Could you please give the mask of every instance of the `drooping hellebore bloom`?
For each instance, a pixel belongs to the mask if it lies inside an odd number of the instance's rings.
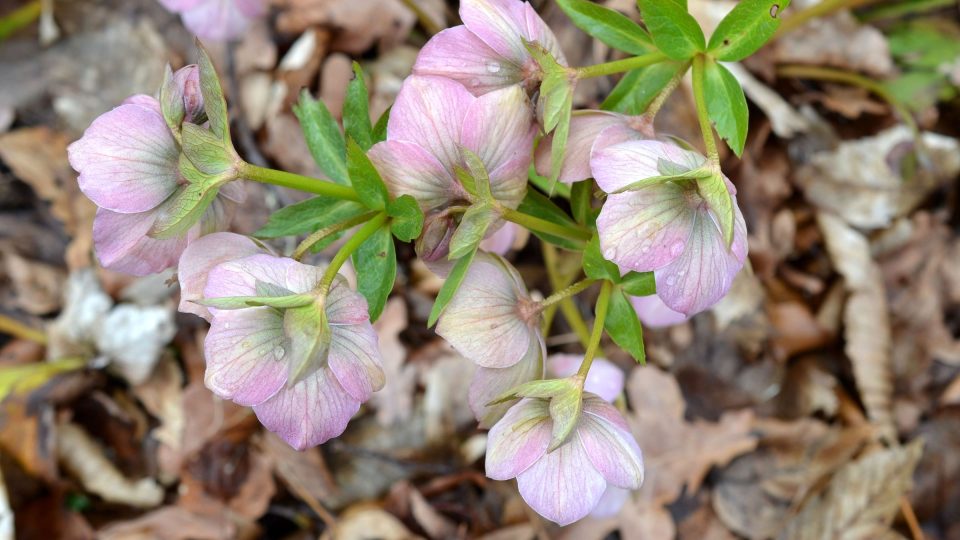
[[[532,160],[530,153],[535,130],[530,102],[518,87],[507,88],[476,97],[455,81],[438,77],[411,76],[407,78],[393,106],[387,128],[387,140],[374,145],[370,150],[369,157],[381,174],[392,196],[410,195],[416,199],[425,213],[439,212],[450,206],[470,204],[475,198],[458,179],[458,171],[463,175],[467,167],[462,149],[467,149],[479,157],[488,173],[492,197],[505,207],[516,209],[526,192],[528,166]]]
[[[413,69],[413,74],[441,76],[458,81],[478,96],[497,89],[518,85],[530,92],[537,87],[542,76],[542,68],[526,49],[524,41],[537,42],[563,66],[567,63],[556,37],[529,3],[518,0],[465,0],[460,3],[459,15],[464,24],[444,30],[432,37],[420,51]]]
[[[591,153],[611,145],[631,140],[653,139],[654,135],[652,122],[647,116],[630,116],[608,111],[594,110],[579,110],[572,113],[565,154],[558,179],[565,183],[571,183],[587,179],[593,176],[590,166]],[[541,140],[535,154],[535,163],[538,174],[549,177],[551,169],[551,158],[553,133]]]
[[[282,308],[265,305],[213,307],[218,301],[224,302],[236,297],[283,297],[313,294],[325,269],[299,263],[292,259],[259,253],[217,263],[209,271],[203,291],[211,323],[204,347],[206,360],[205,385],[217,395],[244,406],[251,406],[262,424],[297,449],[315,446],[341,434],[362,403],[383,386],[384,378],[376,334],[370,322],[365,299],[338,276],[326,296],[314,296],[308,304]],[[184,255],[194,268],[200,269],[222,259],[222,254],[210,251],[201,252],[203,245],[192,244]],[[189,292],[198,280],[190,278]]]
[[[180,257],[177,267],[177,274],[181,291],[178,311],[185,313],[192,313],[210,321],[212,316],[210,310],[201,303],[209,274],[214,267],[221,263],[257,254],[273,254],[266,247],[247,236],[226,232],[217,232],[202,237],[190,244]]]
[[[626,423],[616,408],[594,394],[584,392],[582,410],[573,430],[563,444],[548,453],[553,428],[548,399],[525,398],[515,404],[489,432],[485,467],[487,476],[496,480],[517,479],[520,495],[539,514],[561,525],[570,524],[586,516],[597,507],[609,486],[629,490],[638,489],[643,481],[642,454]]]
[[[522,383],[541,377],[544,369],[545,343],[540,327],[540,311],[538,303],[531,298],[519,274],[507,261],[496,255],[480,252],[475,257],[461,285],[438,320],[436,332],[453,346],[455,350],[478,365],[469,392],[469,404],[482,427],[489,427],[505,413],[510,404],[501,404],[487,407],[488,403],[505,391]]]
[[[688,179],[656,181],[637,186],[637,182],[656,177],[681,176],[685,172],[701,169],[707,160],[702,155],[665,142],[645,140],[619,143],[594,152],[591,161],[592,172],[600,188],[609,194],[597,220],[601,249],[604,256],[624,269],[642,272],[654,271],[657,295],[671,310],[690,316],[711,306],[726,294],[745,261],[747,252],[746,228],[742,214],[736,204],[735,189],[726,177],[721,177],[732,199],[733,211],[733,233],[731,247],[727,247],[715,211],[701,195],[696,181]]]
[[[655,294],[651,295],[636,297],[631,296],[629,299],[638,317],[645,327],[658,328],[663,328],[679,324],[689,319],[690,317],[682,313],[675,311],[668,306]]]
[[[247,28],[252,20],[262,16],[266,10],[265,0],[159,0],[171,12],[180,14],[185,26],[198,37],[202,39],[216,41],[224,41],[240,37]]]
[[[135,275],[145,275],[161,271],[174,265],[187,244],[203,234],[226,228],[238,203],[243,201],[245,195],[242,186],[236,183],[224,185],[194,225],[181,234],[159,237],[151,236],[158,221],[163,219],[185,182],[180,172],[179,126],[170,126],[163,116],[159,101],[152,96],[136,95],[94,120],[81,138],[68,147],[68,157],[72,167],[79,172],[78,183],[82,192],[98,206],[93,228],[94,246],[103,267]],[[175,100],[182,100],[182,122],[200,121],[204,118],[196,66],[187,66],[173,74]]]

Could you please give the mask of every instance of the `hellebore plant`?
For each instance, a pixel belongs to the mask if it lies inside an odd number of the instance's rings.
[[[304,91],[294,109],[323,180],[245,163],[231,142],[226,104],[214,67],[201,46],[198,65],[168,72],[157,97],[135,96],[98,118],[68,152],[82,191],[99,206],[94,228],[96,253],[104,267],[141,275],[176,266],[181,290],[180,310],[208,319],[205,384],[218,396],[252,408],[264,426],[300,450],[339,436],[364,402],[385,383],[374,327],[398,275],[395,242],[415,242],[418,257],[445,279],[426,323],[477,368],[467,397],[481,427],[490,429],[485,471],[493,479],[516,479],[521,495],[536,512],[562,525],[589,515],[612,515],[644,480],[641,451],[622,417],[624,371],[601,357],[604,334],[641,364],[645,361],[641,322],[654,327],[675,324],[708,309],[726,294],[747,260],[747,237],[734,186],[723,173],[714,130],[738,156],[744,149],[748,113],[742,90],[722,63],[742,60],[763,45],[777,30],[785,1],[742,0],[707,40],[681,2],[638,1],[646,27],[588,0],[557,0],[578,28],[628,56],[593,66],[569,67],[552,32],[529,4],[518,0],[468,0],[461,3],[462,25],[439,32],[423,47],[391,110],[373,124],[361,66],[347,88],[341,128],[324,104]],[[316,196],[278,210],[252,238],[224,231],[244,193],[239,179],[303,190]],[[230,37],[261,7],[257,1],[163,1],[197,32],[219,39]],[[689,70],[705,155],[680,140],[653,131],[653,120],[663,103]],[[522,227],[537,237],[551,291],[545,296],[529,289],[521,274],[504,256]],[[623,73],[601,110],[573,111],[573,90],[580,79]],[[582,343],[583,355],[546,355],[559,312]],[[288,257],[270,248],[271,238],[300,237]],[[583,299],[588,290],[596,297],[591,326],[584,321]],[[326,264],[304,264],[305,256],[332,249]],[[355,289],[339,273],[348,260],[356,273]]]

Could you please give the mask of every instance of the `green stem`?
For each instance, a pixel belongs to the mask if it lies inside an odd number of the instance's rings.
[[[665,61],[669,58],[659,51],[651,53],[594,65],[577,68],[577,77],[581,79],[607,75],[630,71]]]
[[[353,188],[327,181],[278,170],[266,168],[244,162],[238,168],[238,173],[240,177],[250,180],[295,189],[302,191],[335,198],[361,202]]]
[[[347,220],[318,230],[306,237],[296,248],[291,256],[295,260],[299,261],[313,245],[327,237],[365,222],[376,216],[377,212],[370,212],[359,215]]]
[[[586,242],[592,237],[592,233],[584,228],[568,226],[554,223],[531,215],[507,208],[501,208],[501,214],[504,219],[523,226],[528,229],[551,235],[567,238],[572,240]]]
[[[703,139],[709,160],[719,166],[719,155],[711,124],[707,107],[704,87],[705,69],[705,56],[699,53],[693,60],[692,86],[698,119]]]
[[[595,279],[587,278],[554,293],[539,303],[541,308],[545,308],[561,301],[564,299],[569,298],[578,294],[592,285],[598,280]]]
[[[875,2],[876,0],[823,0],[823,1],[795,13],[791,16],[784,19],[775,33],[774,38],[781,36],[800,27],[810,20],[816,18],[829,15],[842,9],[852,9]]]
[[[890,19],[897,18],[912,14],[917,14],[953,6],[956,6],[956,0],[908,0],[902,3],[879,6],[872,8],[867,12],[862,14],[860,18],[861,22],[870,22],[883,19]]]
[[[323,275],[317,288],[321,296],[325,296],[328,292],[333,282],[341,267],[346,261],[364,242],[381,228],[387,221],[388,217],[385,212],[379,212],[353,235],[340,249],[331,261]]]
[[[876,95],[887,102],[895,110],[902,120],[911,130],[915,137],[919,137],[919,128],[909,110],[880,83],[867,77],[854,73],[823,67],[800,65],[789,65],[777,68],[777,73],[783,76],[843,83],[862,88]]]
[[[34,329],[18,321],[4,315],[0,315],[0,332],[19,338],[35,342],[43,345],[47,345],[47,337],[44,332]]]
[[[572,298],[568,297],[561,300],[559,304],[560,311],[582,344],[586,348],[589,341],[590,331],[583,319]],[[569,285],[577,274],[562,277],[558,273],[558,255],[556,246],[545,242],[542,246],[543,257],[551,287],[556,291]],[[544,310],[544,333],[548,333],[557,305],[553,304]]]
[[[595,312],[595,318],[589,344],[586,350],[583,361],[577,375],[585,378],[598,351],[611,296],[613,285],[612,281],[604,280],[597,302]]]
[[[652,120],[663,106],[663,105],[679,84],[689,68],[688,62],[667,84],[664,88],[654,99],[643,114]]]

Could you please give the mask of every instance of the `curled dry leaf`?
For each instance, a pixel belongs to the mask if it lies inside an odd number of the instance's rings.
[[[81,483],[86,491],[97,495],[108,502],[142,508],[150,508],[158,505],[163,501],[164,491],[152,478],[143,478],[136,480],[126,479],[106,456],[103,449],[79,427],[68,422],[57,425],[57,456],[63,467]]]
[[[338,0],[285,0],[281,6],[281,11],[277,19],[277,27],[282,32],[296,34],[313,27],[323,27],[335,30],[331,45],[334,50],[358,55],[368,50],[376,43],[384,50],[403,42],[416,21],[416,16],[398,0],[355,0],[347,2]]]
[[[848,464],[838,471],[822,495],[810,500],[799,513],[788,522],[780,537],[785,540],[811,540],[827,538],[872,540],[903,537],[889,528],[899,508],[901,497],[911,488],[913,473],[922,454],[922,441],[917,440],[906,446],[876,451]]]
[[[273,433],[266,432],[257,440],[257,444],[272,463],[275,473],[288,489],[320,515],[327,511],[321,506],[337,491],[322,454],[317,448],[311,448],[301,452],[295,450]]]
[[[846,342],[844,350],[851,362],[858,389],[869,418],[878,428],[881,435],[891,440],[895,439],[892,408],[891,330],[885,288],[879,267],[871,257],[868,239],[832,213],[820,212],[816,218],[825,238],[827,250],[837,271],[844,278],[849,297],[844,308],[844,335]]]
[[[158,540],[211,540],[235,537],[236,527],[227,518],[197,514],[179,506],[166,506],[129,521],[114,522],[97,532],[97,538],[104,540],[128,540],[148,538]]]
[[[818,17],[813,21],[783,36],[770,45],[774,59],[778,63],[797,63],[832,67],[857,72],[865,72],[871,75],[880,77],[892,74],[894,66],[886,39],[880,31],[872,26],[860,24],[849,11],[841,11],[829,17]]]
[[[415,535],[406,528],[400,520],[383,510],[367,505],[359,505],[347,509],[338,521],[333,531],[327,531],[321,536],[321,540],[359,540],[371,538],[376,538],[382,540],[414,540],[422,537]]]
[[[796,171],[796,179],[806,196],[816,207],[833,212],[853,226],[870,229],[888,227],[895,218],[906,215],[928,196],[932,190],[954,179],[960,170],[960,144],[956,139],[933,133],[923,133],[923,150],[917,154],[916,174],[906,179],[901,172],[914,149],[912,134],[905,126],[897,126],[875,136],[842,143],[836,149],[814,153],[806,164]]]

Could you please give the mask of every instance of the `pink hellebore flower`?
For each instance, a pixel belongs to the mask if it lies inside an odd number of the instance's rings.
[[[635,310],[638,317],[645,327],[658,328],[662,328],[672,326],[686,321],[691,317],[673,310],[668,306],[655,294],[651,295],[638,297],[628,297]]]
[[[613,402],[623,390],[625,380],[623,371],[608,360],[601,358],[595,358],[584,382],[584,390],[597,395],[607,402]],[[549,378],[565,378],[575,375],[581,366],[583,359],[583,355],[567,354],[554,354],[547,359],[547,370]]]
[[[609,486],[629,490],[638,489],[643,481],[643,465],[641,452],[626,423],[616,408],[594,394],[584,392],[582,412],[572,433],[562,445],[552,452],[547,452],[552,436],[553,421],[550,417],[548,400],[524,398],[511,408],[489,433],[486,460],[486,475],[496,481],[516,478],[521,496],[539,514],[561,525],[570,524],[586,516],[597,507]]]
[[[541,77],[541,68],[524,46],[524,40],[538,43],[562,65],[566,65],[566,60],[555,36],[529,3],[516,0],[462,0],[459,12],[464,25],[443,30],[428,41],[419,54],[413,69],[414,74],[441,76],[458,81],[479,96],[497,89],[519,85],[529,91],[535,88]]]
[[[290,317],[298,308],[249,307],[238,309],[206,308],[212,325],[205,341],[206,372],[205,383],[216,395],[245,406],[251,406],[262,423],[298,450],[315,446],[341,434],[362,403],[383,386],[384,378],[376,334],[369,320],[366,301],[360,294],[349,289],[345,279],[337,277],[322,305],[330,335],[322,338],[322,321],[306,325],[308,334],[292,330],[305,328]],[[217,238],[192,244],[184,254],[181,281],[184,297],[195,297],[197,286],[204,285],[204,299],[258,296],[282,296],[312,292],[316,287],[325,269],[302,264],[294,260],[263,253],[247,254],[255,250],[236,235],[225,233]],[[222,251],[211,247],[216,240],[229,249],[236,248],[239,258],[227,259]]]
[[[159,0],[171,12],[180,14],[186,27],[201,39],[217,41],[224,41],[240,37],[249,25],[250,21],[263,15],[266,10],[265,0]]]
[[[596,110],[579,110],[572,113],[564,161],[561,167],[559,180],[568,184],[593,177],[590,164],[591,153],[611,145],[631,140],[653,139],[654,135],[652,123],[646,116],[629,116],[613,112]],[[553,134],[550,134],[540,143],[535,153],[535,163],[538,174],[545,176],[550,175]]]
[[[392,109],[387,129],[387,140],[374,145],[368,154],[394,196],[412,195],[426,213],[439,211],[453,204],[469,204],[471,196],[457,179],[457,171],[466,169],[461,148],[466,148],[479,156],[489,174],[492,196],[505,206],[515,210],[526,193],[528,167],[531,161],[530,150],[535,132],[530,102],[518,87],[506,88],[476,98],[456,81],[437,77],[410,76],[405,81]]]
[[[627,270],[654,272],[658,296],[671,310],[690,316],[711,306],[726,294],[745,261],[747,252],[746,225],[735,200],[735,188],[724,176],[724,180],[733,199],[735,213],[733,243],[728,250],[714,212],[698,192],[696,182],[690,180],[662,181],[618,193],[632,184],[652,177],[672,175],[679,170],[693,170],[704,166],[705,158],[697,153],[661,141],[644,140],[619,143],[594,152],[591,161],[592,172],[600,188],[609,194],[597,220],[601,249],[605,257]]]
[[[542,376],[545,344],[540,328],[539,305],[531,299],[519,274],[508,262],[498,256],[482,252],[477,254],[461,285],[438,320],[436,331],[461,354],[478,365],[469,392],[469,402],[482,427],[490,427],[509,407],[509,403],[486,407],[488,403],[510,388]]]
[[[81,138],[68,147],[68,157],[72,167],[79,172],[78,183],[82,192],[98,206],[93,228],[94,245],[99,259],[104,267],[135,275],[145,275],[161,271],[174,265],[187,244],[205,233],[226,228],[235,209],[235,203],[242,202],[244,195],[242,185],[235,183],[224,185],[199,222],[182,235],[166,239],[151,238],[149,233],[182,182],[179,171],[180,148],[162,114],[159,102],[152,96],[136,95],[94,120]],[[198,120],[203,110],[197,67],[192,64],[174,73],[177,88],[182,95],[186,114],[184,121]]]

